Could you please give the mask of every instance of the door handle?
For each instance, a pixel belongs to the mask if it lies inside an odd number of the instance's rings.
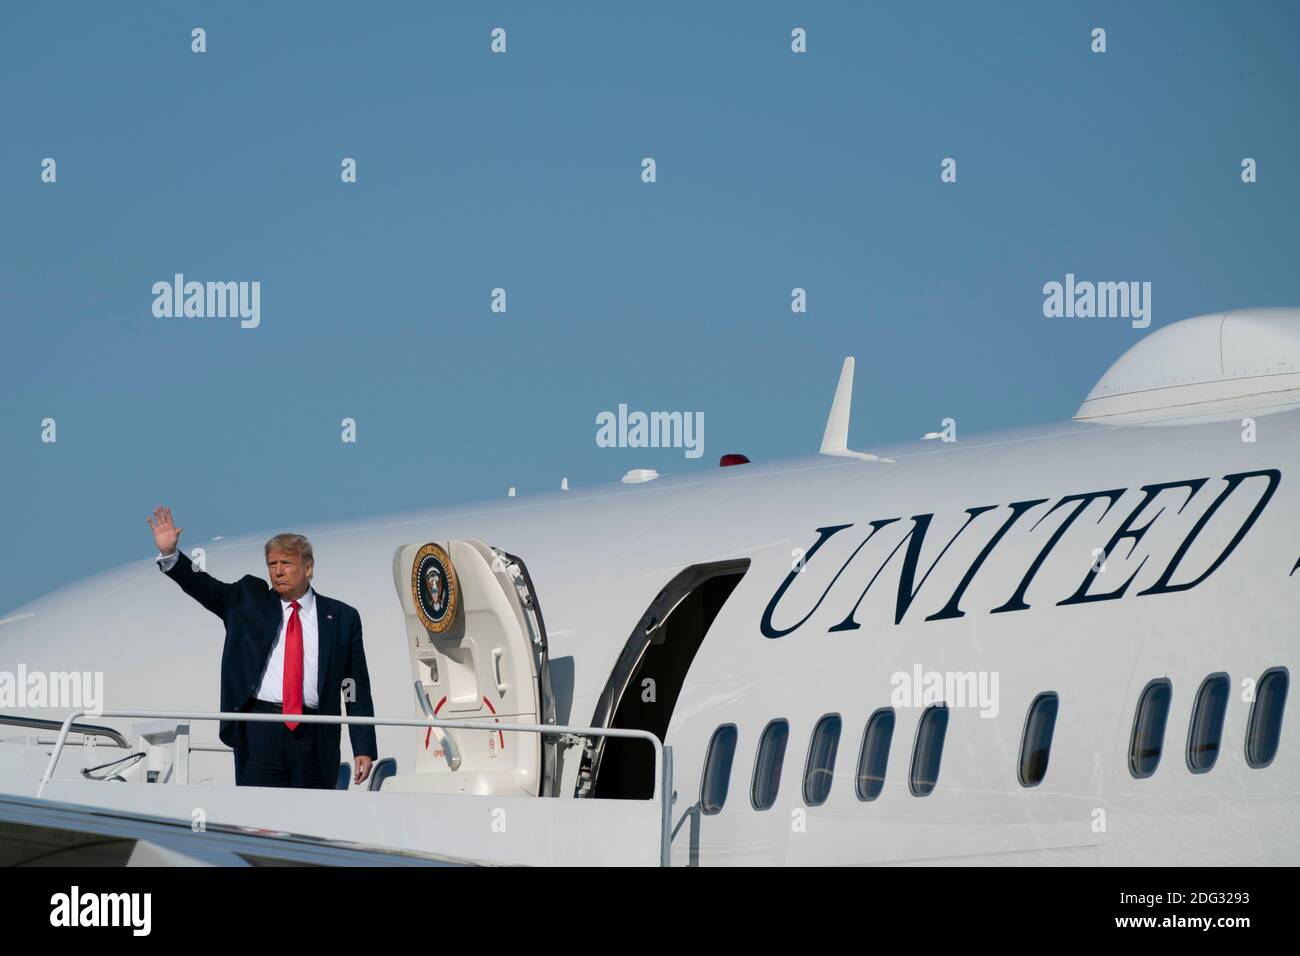
[[[443,749],[448,766],[453,771],[459,770],[462,760],[459,750],[450,734],[438,726],[431,726],[431,730],[437,737]],[[419,705],[427,718],[437,719],[422,683],[418,680],[413,683]]]
[[[508,684],[502,680],[502,661],[504,653],[500,648],[492,650],[493,673],[499,695],[504,696],[508,688]]]

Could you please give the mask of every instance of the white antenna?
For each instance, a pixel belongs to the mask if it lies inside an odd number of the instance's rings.
[[[833,456],[855,458],[867,461],[880,461],[892,463],[892,459],[882,459],[872,454],[849,450],[847,444],[851,408],[852,390],[855,362],[853,356],[845,357],[826,425],[820,450],[821,454]]]

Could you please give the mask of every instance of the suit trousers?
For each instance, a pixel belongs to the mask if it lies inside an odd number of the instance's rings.
[[[243,745],[235,748],[235,770],[236,786],[289,787],[335,789],[337,780],[323,777],[318,743],[320,731],[326,725],[311,723],[300,723],[291,731],[284,722],[242,721],[244,729]],[[281,704],[254,699],[244,709],[256,713],[283,713]],[[303,706],[303,714],[315,715],[319,710]]]

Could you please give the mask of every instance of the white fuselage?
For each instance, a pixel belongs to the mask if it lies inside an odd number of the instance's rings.
[[[1245,763],[1246,682],[1277,666],[1295,671],[1300,510],[1300,411],[1260,417],[1256,441],[1243,442],[1240,423],[1118,427],[1080,423],[877,450],[888,462],[825,457],[727,468],[646,482],[300,529],[315,545],[317,590],[360,609],[377,714],[419,717],[393,572],[393,554],[407,543],[477,538],[527,561],[546,623],[551,658],[573,676],[556,692],[559,722],[587,724],[624,644],[658,591],[687,566],[742,557],[752,562],[708,631],[688,673],[667,732],[675,763],[674,862],[823,864],[922,861],[1115,863],[1300,863],[1296,729],[1284,718],[1279,753],[1269,766],[1255,770]],[[106,708],[216,710],[222,625],[156,570],[145,541],[140,561],[84,580],[14,611],[0,627],[0,669],[103,671]],[[927,796],[912,796],[907,778],[921,707],[897,674],[975,674],[995,699],[950,706],[938,786]],[[1192,774],[1185,759],[1192,699],[1205,677],[1218,671],[1232,679],[1221,754],[1210,773]],[[1158,676],[1172,681],[1173,695],[1159,768],[1144,780],[1130,775],[1128,754],[1137,694]],[[1045,690],[1060,695],[1047,775],[1037,787],[1022,787],[1016,772],[1027,707]],[[870,803],[858,799],[854,780],[868,715],[892,704],[897,717],[883,791]],[[749,800],[758,735],[776,717],[789,721],[789,743],[774,805],[757,811]],[[828,713],[843,721],[829,796],[821,806],[806,806],[803,787],[810,734]],[[699,813],[700,781],[708,740],[723,724],[735,724],[739,738],[722,812]],[[223,581],[265,572],[261,546],[270,532],[207,547],[206,570]],[[380,728],[380,751],[409,766],[423,735],[408,729]],[[194,776],[230,783],[229,756],[211,755]],[[909,588],[899,584],[912,542],[920,543]],[[1103,560],[1097,555],[1125,525],[1131,532]],[[991,549],[987,547],[1020,502],[1023,510]],[[1224,561],[1193,588],[1174,589],[1201,576],[1227,550]],[[1156,490],[1142,509],[1146,485],[1186,483]],[[214,725],[195,734],[215,741]]]

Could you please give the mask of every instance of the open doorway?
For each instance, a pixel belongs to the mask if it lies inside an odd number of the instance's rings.
[[[642,617],[627,642],[597,704],[591,726],[646,730],[663,740],[690,667],[713,622],[750,564],[748,558],[688,567],[663,589]],[[588,752],[578,784],[580,797],[650,799],[655,788],[653,751],[645,741],[601,737]]]

